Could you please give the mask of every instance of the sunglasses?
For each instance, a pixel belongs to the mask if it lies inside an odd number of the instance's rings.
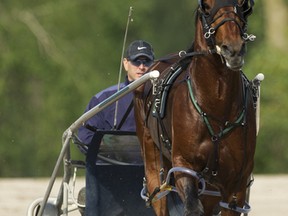
[[[142,64],[146,67],[148,67],[152,65],[153,61],[154,60],[146,59],[134,59],[136,60],[131,61],[133,60],[130,60],[131,64],[137,67],[138,67]]]

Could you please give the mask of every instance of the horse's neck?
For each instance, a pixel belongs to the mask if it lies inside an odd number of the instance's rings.
[[[220,56],[213,54],[206,56],[201,56],[194,59],[189,69],[191,78],[195,91],[195,95],[199,104],[206,107],[209,110],[213,111],[215,107],[219,107],[219,112],[229,112],[233,112],[239,109],[239,100],[243,100],[242,99],[241,76],[239,72],[229,70],[221,61]],[[217,114],[222,115],[222,113]]]
[[[201,93],[201,98],[210,98],[208,99],[214,98],[217,104],[218,103],[229,99],[229,97],[231,101],[234,97],[237,101],[242,93],[239,87],[241,80],[240,72],[237,72],[229,70],[221,58],[219,54],[207,54],[209,55],[194,57],[192,66],[190,69],[190,74],[195,83],[198,87],[197,88]],[[203,33],[202,26],[200,20],[197,21],[196,28],[194,46],[195,51],[207,51],[210,49],[207,45],[206,39],[204,38]]]

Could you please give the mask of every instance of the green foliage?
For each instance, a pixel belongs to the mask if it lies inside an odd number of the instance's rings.
[[[12,0],[0,2],[0,96],[1,100],[0,113],[0,176],[46,176],[51,174],[61,148],[61,140],[62,134],[82,113],[92,95],[104,88],[117,83],[123,42],[129,7],[133,6],[132,21],[130,22],[127,43],[135,39],[142,38],[152,43],[157,57],[185,49],[190,45],[193,39],[194,25],[194,12],[198,1],[166,1],[162,0],[152,1],[112,0],[108,1],[100,0],[33,0],[21,1]],[[257,2],[257,11],[250,17],[249,31],[258,37],[255,43],[249,45],[248,54],[244,70],[249,78],[253,78],[258,72],[263,72],[266,77],[262,85],[261,106],[261,127],[257,145],[255,172],[286,172],[285,165],[288,161],[288,152],[285,142],[287,138],[287,129],[285,109],[287,105],[287,95],[285,91],[287,87],[287,62],[285,58],[285,53],[267,46],[265,42],[263,11],[262,4]],[[82,155],[76,150],[72,149],[75,156],[83,159]]]
[[[286,143],[288,127],[286,110],[288,98],[286,91],[287,91],[287,84],[288,76],[287,72],[288,68],[287,62],[284,57],[286,53],[266,46],[258,48],[252,52],[253,54],[250,60],[249,70],[264,73],[265,77],[261,87],[261,110],[260,131],[257,144],[256,157],[255,172],[264,173],[275,173],[279,172],[284,173],[288,171],[286,165],[288,162],[288,148]]]

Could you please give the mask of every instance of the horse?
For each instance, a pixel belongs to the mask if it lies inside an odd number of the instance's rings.
[[[254,101],[250,83],[242,71],[247,42],[254,40],[253,35],[247,34],[248,16],[253,13],[254,0],[199,0],[195,15],[195,32],[193,45],[187,50],[160,60],[151,66],[151,70],[159,70],[160,76],[157,82],[145,84],[134,91],[134,104],[137,135],[140,141],[145,170],[145,183],[147,187],[147,204],[152,205],[157,216],[164,216],[169,215],[166,196],[157,196],[162,191],[176,190],[184,204],[184,215],[212,215],[214,210],[217,206],[221,206],[221,215],[225,216],[240,215],[246,208],[245,198],[247,186],[253,170],[256,144],[256,126]],[[202,193],[206,186],[219,192],[219,196],[210,197]],[[170,186],[164,178],[169,176],[175,186]]]

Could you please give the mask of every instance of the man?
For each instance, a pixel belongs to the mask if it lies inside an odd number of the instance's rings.
[[[108,192],[103,190],[97,181],[97,176],[98,174],[96,170],[95,162],[103,134],[95,133],[98,130],[117,130],[134,132],[136,129],[134,117],[133,100],[133,91],[119,99],[117,103],[112,104],[88,120],[85,126],[80,127],[78,131],[78,136],[81,142],[87,145],[89,149],[80,147],[80,150],[86,154],[86,204],[85,215],[122,215],[123,213],[121,206],[118,209],[117,203],[112,205],[113,197],[108,197],[108,208],[102,207],[105,205],[104,198],[98,196],[107,196]],[[148,69],[154,62],[154,52],[152,47],[148,42],[141,40],[136,40],[129,45],[123,59],[123,66],[127,74],[124,82],[119,85],[120,89],[126,86],[146,73]],[[114,85],[104,90],[93,96],[86,108],[85,113],[118,91],[118,85]]]
[[[86,124],[95,128],[103,130],[107,130],[116,129],[126,131],[136,131],[135,125],[133,108],[128,115],[124,123],[120,124],[123,117],[128,109],[130,105],[133,101],[133,93],[130,93],[122,97],[118,102],[117,112],[115,116],[116,104],[115,103],[108,107],[98,114],[87,121]],[[142,76],[152,64],[154,60],[154,52],[152,46],[148,43],[142,40],[138,40],[131,43],[128,47],[126,51],[125,56],[123,60],[123,65],[127,75],[124,82],[120,84],[120,89],[126,86],[130,83]],[[118,91],[118,85],[113,86],[108,88],[93,96],[86,108],[85,112],[91,109]],[[82,126],[79,130],[78,135],[81,141],[85,144],[90,144],[94,135],[94,132]],[[116,115],[116,126],[114,119]]]

